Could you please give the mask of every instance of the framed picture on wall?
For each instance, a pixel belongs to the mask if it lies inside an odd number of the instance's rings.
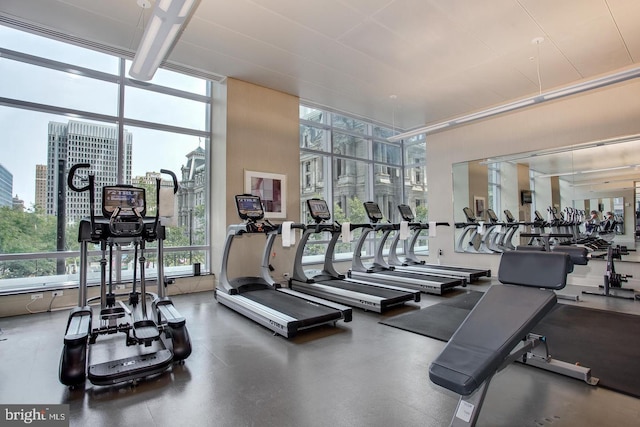
[[[476,218],[484,218],[485,206],[486,201],[484,197],[480,197],[474,196],[474,200],[475,214]]]
[[[255,195],[261,198],[265,212],[265,218],[273,218],[286,219],[286,175],[244,170],[244,179],[245,193]]]

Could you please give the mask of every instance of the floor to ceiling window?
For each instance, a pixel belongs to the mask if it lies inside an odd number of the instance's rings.
[[[427,183],[425,170],[426,158],[424,135],[403,143],[391,143],[386,140],[395,133],[392,129],[361,119],[304,104],[300,105],[300,151],[301,209],[303,221],[309,222],[306,201],[311,198],[322,198],[328,201],[335,222],[369,223],[362,203],[369,201],[376,201],[387,221],[400,222],[397,206],[407,202],[417,213],[419,220],[427,220],[426,194]],[[316,235],[308,246],[305,254],[306,260],[313,261],[314,257],[324,253],[328,236]],[[356,231],[353,243],[339,243],[336,248],[336,258],[349,258],[359,235]],[[371,255],[373,246],[365,245],[365,255]],[[419,245],[423,249],[427,241],[422,241]]]
[[[88,193],[75,193],[66,186],[66,174],[75,163],[88,163],[96,181],[96,209],[99,214],[101,189],[104,185],[131,184],[146,188],[148,215],[155,215],[155,179],[160,177],[163,186],[171,186],[171,178],[159,171],[165,168],[174,172],[180,184],[174,206],[174,216],[166,222],[168,229],[164,261],[167,275],[179,275],[192,272],[192,264],[199,263],[206,272],[209,249],[207,226],[208,162],[212,81],[160,68],[150,82],[141,83],[127,77],[130,61],[121,57],[0,25],[0,73],[3,83],[0,87],[0,136],[3,147],[0,167],[0,293],[23,292],[38,289],[74,285],[78,281],[77,222],[89,214]],[[118,270],[124,279],[131,274],[129,248],[123,247],[118,258]],[[99,260],[97,251],[92,251],[90,280],[97,281]],[[147,276],[154,276],[156,259],[150,255]]]

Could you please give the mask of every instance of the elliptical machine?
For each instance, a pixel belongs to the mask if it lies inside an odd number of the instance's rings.
[[[82,188],[75,185],[74,180],[79,169],[90,168],[90,163],[72,165],[67,178],[68,187],[79,193],[89,191],[90,217],[80,220],[78,239],[80,246],[79,298],[78,306],[72,309],[68,319],[59,369],[59,379],[61,383],[73,387],[83,384],[86,378],[95,385],[108,385],[131,381],[135,383],[139,379],[163,372],[171,367],[172,363],[183,361],[191,354],[191,345],[185,319],[181,316],[165,293],[165,281],[163,261],[163,243],[165,239],[165,228],[159,221],[161,179],[156,177],[156,217],[146,217],[146,197],[144,188],[127,185],[105,186],[102,190],[102,218],[95,215],[95,178],[92,172],[88,172],[88,184]],[[98,336],[125,333],[127,346],[139,345],[149,347],[156,342],[161,349],[154,352],[140,353],[130,357],[90,365],[90,346],[96,343]],[[134,245],[133,282],[131,293],[114,293],[112,264],[114,246]],[[100,269],[100,296],[87,299],[88,253],[90,244],[99,244],[101,252]],[[145,245],[152,242],[157,242],[157,294],[146,291],[145,272]],[[93,326],[92,307],[88,304],[95,300],[101,301],[97,328]],[[161,168],[161,173],[171,175],[173,182],[173,193],[177,193],[178,185],[177,178],[173,172]],[[140,290],[137,290],[137,267],[138,263]],[[147,297],[152,300],[150,314],[147,305]],[[127,297],[127,304],[122,301],[122,297]]]

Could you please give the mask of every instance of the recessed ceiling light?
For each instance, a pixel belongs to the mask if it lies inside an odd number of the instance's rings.
[[[544,37],[536,37],[531,40],[531,44],[538,44],[538,45],[544,42]]]

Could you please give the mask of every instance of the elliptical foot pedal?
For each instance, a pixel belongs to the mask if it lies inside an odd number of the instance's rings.
[[[171,366],[173,357],[171,351],[164,349],[157,352],[125,358],[93,365],[89,367],[88,378],[90,382],[96,385],[110,385],[142,378],[163,372]]]
[[[168,298],[163,300],[158,300],[153,304],[167,322],[168,325],[173,328],[178,328],[183,326],[186,322],[185,318],[180,315],[180,314],[171,301]]]
[[[153,320],[142,320],[134,322],[133,327],[133,335],[138,342],[143,343],[147,346],[159,338],[160,334],[159,330],[156,324]]]

